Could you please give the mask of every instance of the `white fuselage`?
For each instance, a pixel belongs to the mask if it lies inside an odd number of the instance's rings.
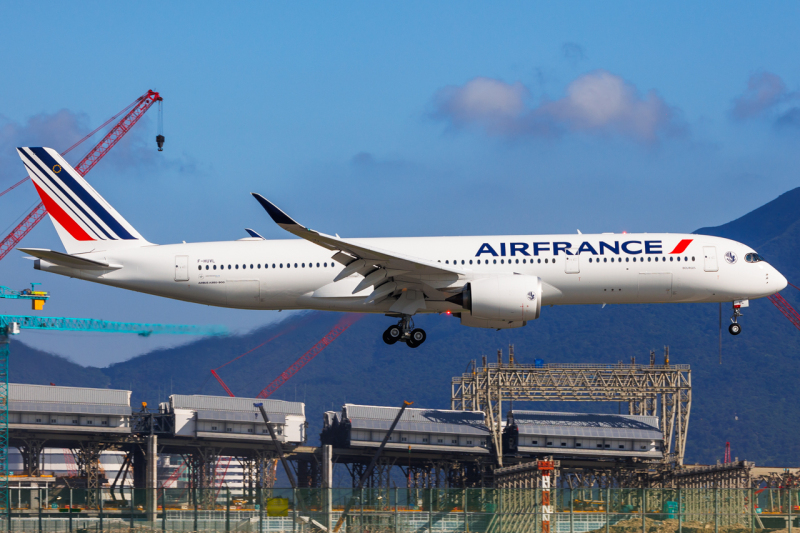
[[[458,275],[429,276],[426,306],[417,312],[459,312],[458,306],[444,299],[473,279],[520,274],[542,278],[542,305],[696,302],[720,302],[761,298],[775,293],[786,287],[786,279],[766,261],[748,262],[744,257],[755,252],[748,246],[728,239],[690,234],[580,234],[576,235],[551,235],[354,239],[350,242],[456,266],[467,273]],[[372,290],[370,286],[353,295],[354,288],[364,278],[358,274],[333,282],[344,266],[330,259],[335,253],[304,240],[266,240],[252,238],[239,241],[148,246],[110,250],[80,255],[115,265],[114,270],[77,270],[37,260],[37,269],[140,292],[197,303],[223,307],[272,310],[283,309],[306,309],[382,313],[387,312],[392,302],[363,303]],[[691,241],[680,253],[675,253],[687,239]]]

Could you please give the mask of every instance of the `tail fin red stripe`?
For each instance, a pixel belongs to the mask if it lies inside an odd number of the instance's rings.
[[[66,229],[73,238],[79,241],[93,241],[94,239],[85,232],[58,204],[33,181],[39,195],[43,202],[48,213],[65,229]]]

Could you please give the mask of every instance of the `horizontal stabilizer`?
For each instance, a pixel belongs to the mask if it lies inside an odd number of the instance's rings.
[[[53,250],[29,248],[19,248],[18,250],[53,264],[69,268],[85,270],[115,270],[123,267],[120,265],[113,265],[108,263],[67,254]]]

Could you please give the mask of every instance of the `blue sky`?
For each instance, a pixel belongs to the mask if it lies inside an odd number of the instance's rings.
[[[369,236],[631,231],[689,231],[734,219],[798,185],[800,131],[799,4],[792,2],[750,3],[738,2],[492,3],[462,2],[346,3],[14,3],[0,5],[0,190],[25,176],[13,148],[26,143],[63,149],[150,88],[164,95],[165,151],[156,153],[154,109],[88,176],[89,181],[149,240],[156,243],[238,239],[251,226],[269,238],[286,238],[247,193],[261,192],[307,226],[348,237]],[[54,293],[46,314],[150,322],[223,323],[239,332],[281,317],[278,313],[224,310],[158,299],[36,272],[18,251],[0,261],[0,283],[17,288],[38,280]],[[25,333],[25,342],[100,366],[181,339],[135,339],[86,334]],[[29,183],[0,199],[0,230],[11,227],[38,199]],[[52,225],[45,220],[23,241],[26,246],[61,249]],[[24,312],[24,304],[4,301],[1,312]],[[88,149],[88,144],[69,159],[75,163]]]

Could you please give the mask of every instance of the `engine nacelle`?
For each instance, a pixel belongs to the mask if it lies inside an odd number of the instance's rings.
[[[542,295],[542,279],[536,276],[516,275],[511,275],[476,279],[467,284],[461,293],[446,300],[460,305],[464,309],[470,311],[472,318],[496,321],[521,322],[536,319],[540,316]]]

